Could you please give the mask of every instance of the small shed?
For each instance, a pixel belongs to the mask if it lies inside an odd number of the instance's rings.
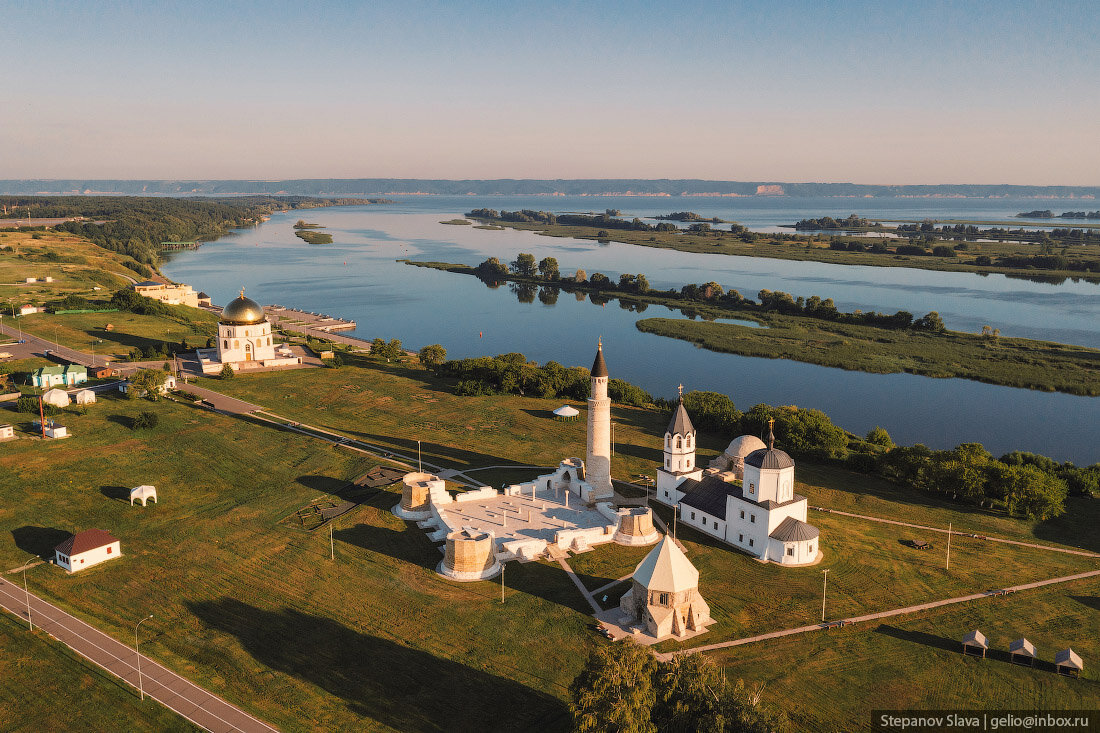
[[[1083,662],[1080,656],[1075,653],[1070,647],[1057,652],[1055,656],[1055,666],[1058,673],[1068,676],[1078,677],[1083,669]]]
[[[90,529],[73,535],[55,548],[55,561],[57,565],[72,573],[115,558],[121,555],[119,540],[106,531],[95,529]]]
[[[58,407],[65,407],[69,405],[70,401],[68,393],[63,390],[55,388],[48,391],[42,396],[42,401],[46,404]]]
[[[146,506],[149,499],[153,499],[154,503],[159,503],[157,495],[157,491],[155,487],[150,485],[141,485],[130,490],[130,498],[131,506],[134,505],[135,500],[140,500],[143,506]]]
[[[79,405],[84,405],[96,403],[96,394],[91,390],[85,389],[77,392],[74,396],[74,402]]]
[[[54,424],[52,421],[47,424],[45,431],[46,437],[54,439],[60,439],[70,437],[65,426]]]
[[[94,367],[89,370],[90,375],[94,378],[99,379],[114,377],[118,374],[114,368],[107,366],[103,366],[99,367]]]
[[[1010,657],[1013,663],[1025,665],[1034,666],[1037,655],[1035,646],[1025,638],[1022,637],[1010,643],[1009,647]]]
[[[984,634],[977,629],[965,635],[962,639],[963,651],[964,655],[978,655],[985,657],[989,647],[988,641]]]
[[[0,440],[6,440],[15,438],[14,431],[14,427],[10,424],[0,424]]]
[[[563,421],[575,421],[579,414],[579,411],[575,408],[569,405],[564,405],[553,411],[553,413],[557,419]]]

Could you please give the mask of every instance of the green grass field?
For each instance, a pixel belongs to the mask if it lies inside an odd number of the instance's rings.
[[[142,277],[122,264],[127,258],[99,247],[74,235],[48,231],[44,232],[0,232],[0,303],[6,306],[6,315],[10,315],[9,301],[17,307],[25,303],[40,303],[72,293],[88,296],[103,294],[109,297],[110,293]],[[54,282],[26,284],[26,278],[44,278],[48,276],[54,278]],[[100,287],[102,291],[94,291],[93,287]]]
[[[74,437],[52,444],[26,438],[4,445],[0,457],[0,569],[17,568],[32,554],[46,554],[73,529],[107,528],[122,540],[122,558],[73,577],[45,565],[28,572],[32,590],[121,639],[129,638],[135,620],[155,610],[142,651],[284,730],[457,730],[494,728],[561,730],[568,728],[567,689],[592,645],[601,643],[581,594],[555,563],[509,564],[503,606],[498,582],[453,584],[432,572],[442,555],[421,530],[390,515],[399,494],[382,489],[333,524],[336,561],[331,561],[327,530],[308,532],[285,520],[310,502],[336,500],[345,481],[367,471],[377,461],[244,418],[227,417],[169,401],[152,403],[107,396],[83,414],[62,417]],[[830,616],[883,609],[1096,567],[1096,561],[956,538],[950,574],[942,570],[942,538],[812,511],[810,521],[821,528],[826,560],[818,567],[787,570],[761,564],[681,527],[679,533],[702,576],[701,589],[719,622],[698,644],[812,622],[819,613],[821,569],[830,568]],[[203,383],[291,417],[414,455],[420,438],[425,459],[459,469],[512,464],[555,465],[562,456],[584,455],[584,423],[558,423],[548,415],[561,401],[503,397],[455,397],[427,371],[408,363],[378,364],[352,356],[353,367],[251,375]],[[843,689],[844,705],[810,718],[804,702],[830,686],[801,668],[819,669],[812,645],[850,640],[856,645],[815,652],[833,660],[851,687],[901,687],[919,670],[892,656],[890,666],[854,663],[902,640],[862,628],[788,641],[782,659],[754,662],[768,647],[748,647],[718,655],[731,674],[757,682],[789,662],[794,671],[765,688],[765,698],[789,710],[794,719],[845,728],[866,695]],[[1095,510],[1085,505],[1064,525],[1030,524],[992,513],[972,512],[845,471],[799,464],[800,490],[815,504],[872,514],[1025,539],[1077,541],[1076,531],[1095,537]],[[666,415],[616,406],[616,478],[655,467]],[[631,571],[647,549],[609,546],[569,559],[587,587],[593,590]],[[962,707],[977,688],[998,701],[1012,694],[1014,678],[989,665],[977,668],[969,684],[938,692],[937,704]],[[141,482],[158,486],[160,505],[130,507],[125,492]],[[964,628],[973,609],[996,616],[999,600],[937,615]],[[139,410],[153,410],[161,419],[156,429],[132,432],[128,424]],[[1079,688],[1095,708],[1100,699],[1086,653],[1086,674]],[[909,536],[935,541],[936,549],[923,554],[898,543]],[[1097,633],[1096,611],[1079,612],[1077,633]],[[1013,625],[1042,626],[1046,615],[1013,614]],[[701,436],[708,456],[725,445],[730,436]],[[1057,690],[1034,704],[1063,705],[1074,699]],[[605,591],[612,605],[626,585]],[[19,691],[34,683],[25,676],[16,676]],[[120,727],[133,713],[119,710]]]
[[[172,315],[159,316],[143,315],[127,312],[72,313],[68,314],[39,313],[21,317],[18,322],[25,331],[50,341],[57,341],[64,345],[111,358],[122,358],[134,347],[147,348],[161,343],[178,344],[185,338],[191,347],[205,345],[209,336],[216,333],[217,316],[209,311],[182,306],[169,306]],[[110,323],[111,331],[105,328]]]

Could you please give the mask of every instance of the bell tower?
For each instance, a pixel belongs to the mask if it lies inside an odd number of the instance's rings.
[[[610,436],[610,408],[611,402],[608,396],[608,372],[602,351],[602,338],[598,343],[598,349],[591,371],[591,395],[588,401],[586,479],[601,497],[610,498],[613,494],[610,472],[611,453]]]

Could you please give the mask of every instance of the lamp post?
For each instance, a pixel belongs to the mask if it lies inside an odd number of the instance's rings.
[[[33,631],[33,623],[31,613],[29,590],[26,575],[27,564],[25,563],[22,571],[24,580],[25,596],[28,622],[30,631]],[[40,556],[35,555],[36,559],[40,559]]]
[[[945,566],[945,570],[949,570],[950,558],[950,547],[952,531],[952,525],[953,524],[949,523],[949,527],[947,540],[946,561]]]
[[[827,577],[828,569],[823,569],[824,581],[823,588],[822,611],[822,622],[826,621],[825,620],[825,604],[827,584]]]
[[[418,471],[422,473],[421,445],[421,441],[417,439],[418,451]]]
[[[674,512],[674,524],[673,528],[674,530],[673,534],[674,536],[674,540],[678,539],[677,538],[677,521],[679,509],[679,505],[678,503],[673,506]]]
[[[142,676],[141,669],[141,657],[139,647],[138,630],[141,624],[154,617],[152,613],[137,623],[135,627],[135,650],[137,657],[137,667],[140,699],[143,701],[144,697]]]
[[[616,423],[612,421],[611,426],[611,451],[613,457],[615,454],[615,431]]]
[[[503,604],[505,601],[505,593],[504,574],[505,564],[501,562],[501,603]]]

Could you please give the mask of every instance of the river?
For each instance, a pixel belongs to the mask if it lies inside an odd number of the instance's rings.
[[[900,444],[922,442],[937,449],[977,440],[997,455],[1012,450],[1028,450],[1085,465],[1099,460],[1100,399],[998,387],[964,380],[857,373],[782,360],[759,359],[709,352],[680,341],[638,332],[633,323],[641,317],[680,315],[656,305],[639,314],[620,308],[615,300],[602,307],[561,292],[554,302],[521,303],[507,285],[492,290],[474,278],[400,264],[399,257],[476,264],[491,255],[508,262],[520,251],[557,258],[563,272],[645,273],[655,289],[714,280],[751,298],[762,288],[833,298],[841,310],[940,312],[949,328],[976,332],[987,324],[1009,334],[1100,347],[1100,286],[1086,282],[1040,283],[1000,276],[708,255],[540,236],[530,232],[484,230],[438,223],[476,207],[538,209],[561,212],[621,209],[624,215],[648,216],[688,209],[762,229],[808,217],[858,214],[875,218],[964,218],[1004,221],[1020,211],[1048,207],[1051,202],[1007,199],[773,199],[549,197],[415,197],[390,205],[317,209],[276,214],[266,223],[192,250],[174,253],[162,269],[169,277],[206,291],[223,305],[243,286],[254,299],[355,319],[359,337],[399,338],[409,349],[436,342],[445,346],[451,358],[518,351],[535,360],[589,366],[597,338],[602,336],[611,373],[659,395],[673,396],[677,384],[728,393],[742,410],[761,402],[819,408],[848,430],[862,434],[879,424]],[[325,225],[335,243],[309,246],[293,235],[292,224],[299,218]]]

